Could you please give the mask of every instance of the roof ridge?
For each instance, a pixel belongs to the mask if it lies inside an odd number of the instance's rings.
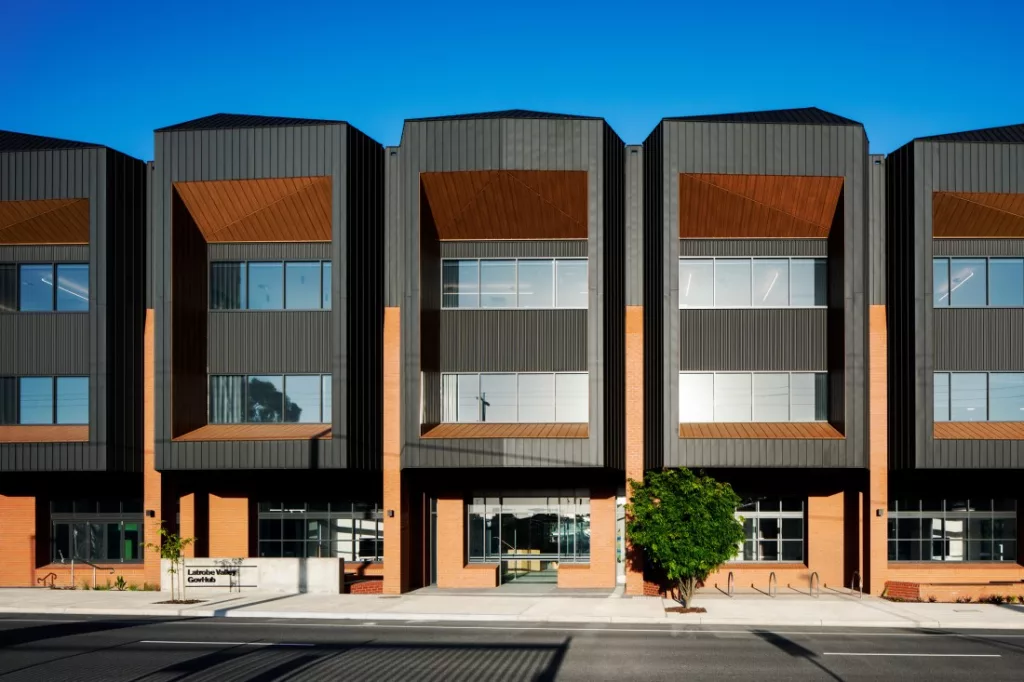
[[[808,107],[727,113],[669,117],[662,119],[668,121],[745,123],[783,124],[864,126],[859,122],[816,107]]]
[[[159,128],[154,132],[169,132],[183,130],[207,130],[241,128],[270,127],[280,127],[337,124],[348,124],[342,120],[273,116],[220,112]]]
[[[68,149],[101,148],[106,146],[99,144],[65,139],[7,130],[0,130],[0,152],[53,150]]]

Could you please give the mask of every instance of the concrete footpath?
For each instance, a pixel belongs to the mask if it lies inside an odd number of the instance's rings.
[[[83,615],[258,618],[422,622],[620,623],[660,625],[718,625],[760,627],[872,627],[925,629],[1024,629],[1024,605],[895,603],[867,596],[861,597],[826,590],[819,598],[785,590],[774,598],[758,593],[727,596],[714,590],[698,593],[695,605],[708,609],[706,614],[667,614],[664,608],[675,603],[659,598],[629,598],[615,593],[580,596],[559,592],[534,595],[500,594],[489,591],[447,594],[433,590],[399,596],[357,595],[282,594],[262,592],[231,593],[219,590],[192,590],[188,597],[203,599],[202,603],[187,606],[157,603],[169,599],[168,592],[73,591],[41,589],[0,589],[0,614],[79,614]]]

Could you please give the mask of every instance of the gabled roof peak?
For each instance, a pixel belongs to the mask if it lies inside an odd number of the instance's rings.
[[[564,120],[600,120],[600,117],[574,115],[518,109],[510,109],[498,111],[460,114],[407,119],[407,122],[419,122],[453,120],[486,119],[541,119]]]
[[[333,120],[281,117],[224,113],[218,113],[157,129],[156,132],[166,132],[190,130],[205,130],[243,128],[276,127],[323,125],[346,123],[343,121]]]
[[[859,122],[828,112],[816,107],[800,108],[703,115],[698,115],[675,117],[669,117],[663,120],[670,121],[739,123],[781,124],[832,125],[862,126]]]
[[[929,141],[970,142],[993,143],[1007,143],[1024,144],[1024,123],[1004,126],[986,128],[917,138],[918,140]]]
[[[71,149],[97,148],[103,145],[89,143],[35,135],[10,131],[0,130],[0,152],[37,151]]]

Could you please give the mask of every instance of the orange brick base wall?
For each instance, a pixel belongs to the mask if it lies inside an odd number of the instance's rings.
[[[211,493],[209,497],[209,556],[214,557],[249,557],[249,499],[244,497],[222,497]]]
[[[35,580],[36,534],[36,499],[32,497],[18,497],[0,496],[0,586],[34,586]]]
[[[74,583],[72,583],[70,566],[65,564],[52,564],[35,569],[36,585],[53,585],[57,587],[67,587],[74,586],[80,588],[87,586],[91,588],[94,584],[94,576],[92,566],[76,565]],[[102,586],[113,585],[119,575],[123,577],[128,585],[133,585],[141,590],[147,582],[144,564],[97,564],[100,568],[95,571],[95,585]],[[158,583],[149,583],[154,587],[158,587]],[[113,569],[113,574],[108,571]]]
[[[462,498],[437,499],[437,531],[436,535],[437,547],[437,586],[441,588],[483,588],[496,587],[498,583],[498,566],[494,564],[467,564],[465,560],[465,540],[466,536],[465,521],[465,504]]]
[[[562,588],[613,588],[616,584],[616,528],[616,497],[610,492],[593,494],[590,501],[591,521],[591,531],[590,544],[591,558],[589,564],[560,564],[558,571],[558,586]]]

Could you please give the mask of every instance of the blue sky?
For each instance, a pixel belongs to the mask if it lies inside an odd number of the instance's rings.
[[[514,3],[335,2],[193,1],[170,3],[111,0],[0,0],[0,128],[102,143],[147,160],[152,158],[152,131],[156,128],[220,111],[347,120],[386,145],[399,143],[403,118],[513,108],[604,116],[626,142],[640,143],[663,116],[815,106],[864,122],[874,152],[887,153],[916,136],[1024,122],[1023,38],[1024,4],[1016,0],[845,2],[666,2],[588,3],[524,0]]]

